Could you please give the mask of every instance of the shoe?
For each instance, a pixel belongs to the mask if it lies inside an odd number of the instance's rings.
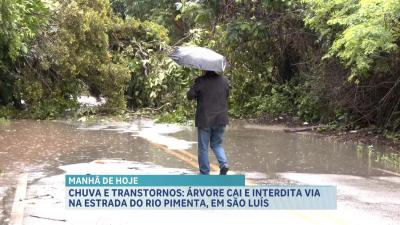
[[[220,169],[220,174],[218,175],[227,175],[227,174],[229,170],[229,168],[228,167],[224,167]]]

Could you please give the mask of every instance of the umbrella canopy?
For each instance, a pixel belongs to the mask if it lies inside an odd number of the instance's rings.
[[[225,57],[208,48],[193,46],[187,46],[183,47],[178,47],[168,56],[172,59],[178,64],[186,67],[204,70],[219,72],[224,72],[228,65]]]

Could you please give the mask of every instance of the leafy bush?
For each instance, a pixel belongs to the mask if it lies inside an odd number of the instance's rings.
[[[348,79],[352,80],[361,78],[367,75],[373,64],[380,54],[399,50],[397,43],[400,37],[399,28],[399,21],[400,5],[397,0],[370,0],[366,1],[358,0],[354,1],[338,0],[331,0],[327,1],[321,0],[303,0],[306,4],[308,8],[307,18],[305,18],[306,24],[321,34],[322,38],[328,38],[328,43],[333,42],[326,57],[333,56],[337,56],[344,61],[345,65],[351,68],[352,72]]]
[[[0,119],[6,120],[7,119],[11,119],[15,117],[17,115],[18,111],[11,105],[6,105],[8,106],[0,106]]]

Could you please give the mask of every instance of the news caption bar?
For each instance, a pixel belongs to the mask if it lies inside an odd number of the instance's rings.
[[[191,175],[65,175],[66,195],[66,209],[73,209],[187,209],[218,209],[268,210],[337,210],[337,191],[335,186],[316,186],[296,185],[278,186],[274,185],[256,186],[245,186],[245,177],[241,175],[217,176]]]

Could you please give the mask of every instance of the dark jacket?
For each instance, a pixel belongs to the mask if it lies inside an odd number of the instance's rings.
[[[205,128],[220,126],[224,126],[228,124],[228,106],[229,88],[229,84],[228,79],[224,76],[213,73],[205,73],[207,74],[196,78],[195,83],[187,93],[187,98],[190,100],[196,99],[197,101],[196,115],[195,122],[195,126]]]

